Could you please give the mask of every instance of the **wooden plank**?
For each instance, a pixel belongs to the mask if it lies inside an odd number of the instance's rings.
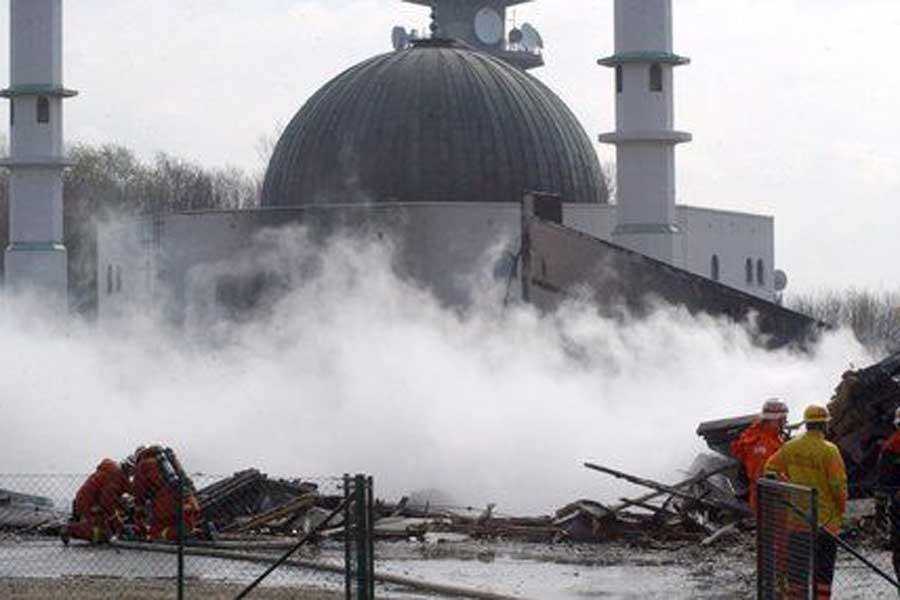
[[[672,488],[678,489],[704,481],[712,476],[720,474],[736,468],[738,463],[733,463],[719,467],[709,472],[701,471],[687,479],[671,485]],[[666,494],[667,492],[658,490],[632,499],[622,499],[622,504],[610,507],[607,510],[613,515],[631,506],[631,502],[647,502]]]
[[[294,513],[307,509],[314,505],[318,496],[315,494],[307,494],[289,501],[275,508],[261,514],[242,524],[234,524],[230,525],[223,530],[229,532],[240,533],[263,526],[272,521],[289,516]]]
[[[668,494],[696,502],[711,508],[725,509],[743,516],[747,516],[752,514],[749,508],[739,504],[735,501],[713,500],[696,496],[675,487],[644,478],[632,475],[593,463],[584,463],[584,467],[628,481],[635,484],[655,490],[664,494]]]

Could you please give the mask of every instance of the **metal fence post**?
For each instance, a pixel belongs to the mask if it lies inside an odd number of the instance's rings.
[[[810,592],[809,596],[811,600],[817,597],[818,589],[817,591],[816,581],[818,557],[819,528],[821,527],[818,520],[818,490],[813,487],[810,491],[811,494],[809,512],[808,516],[811,533],[810,547],[811,547],[809,568],[810,572],[809,580],[810,584],[809,588]]]
[[[349,474],[345,473],[343,477],[343,493],[345,509],[344,510],[344,530],[345,572],[345,596],[346,600],[352,600],[353,594],[353,579],[352,574],[353,570],[352,549],[353,539],[351,535],[352,512],[349,500],[351,495],[351,480]]]
[[[354,479],[354,507],[356,531],[356,558],[357,580],[357,597],[361,600],[368,600],[368,591],[367,574],[368,566],[367,551],[368,543],[366,539],[366,518],[367,514],[366,497],[366,481],[364,475],[357,474]]]
[[[178,600],[184,600],[184,543],[185,535],[184,512],[185,484],[183,476],[179,475],[178,480],[178,500],[176,504],[177,536],[177,596]]]
[[[369,599],[374,600],[375,596],[375,577],[374,554],[374,492],[373,479],[370,475],[366,480],[367,512],[366,527],[367,549],[367,570]]]

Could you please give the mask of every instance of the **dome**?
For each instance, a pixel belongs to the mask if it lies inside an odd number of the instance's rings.
[[[560,194],[565,202],[606,203],[607,193],[597,156],[584,130],[562,100],[537,79],[497,59],[454,42],[431,40],[409,49],[376,56],[345,71],[322,87],[296,114],[277,143],[265,177],[262,199],[263,206],[290,206],[313,203],[380,202],[452,202],[475,201],[518,202],[526,189]]]

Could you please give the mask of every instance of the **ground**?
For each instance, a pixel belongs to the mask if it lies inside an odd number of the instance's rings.
[[[441,584],[448,584],[522,598],[562,600],[592,598],[696,598],[707,599],[755,597],[756,570],[753,532],[743,532],[703,548],[695,542],[659,543],[640,540],[587,545],[473,541],[433,542],[404,541],[376,543],[376,571]],[[24,599],[65,597],[69,600],[175,598],[174,557],[170,555],[118,551],[109,547],[71,546],[65,549],[57,540],[19,541],[0,544],[0,598]],[[186,598],[233,598],[241,588],[260,574],[265,565],[187,556],[185,567],[189,578]],[[327,600],[343,598],[343,576],[307,569],[281,568],[251,597],[263,599],[298,598],[305,600]],[[896,596],[884,581],[846,554],[841,555],[835,580],[836,597],[849,600]],[[300,558],[338,565],[343,555],[338,547],[305,550]],[[397,600],[435,598],[395,586],[378,585],[378,598]],[[891,573],[889,552],[861,543],[864,554]]]
[[[64,597],[68,600],[94,600],[102,598],[114,598],[118,600],[171,600],[177,592],[172,582],[137,580],[129,580],[126,586],[121,580],[101,578],[78,577],[72,578],[42,580],[38,579],[4,580],[0,581],[0,597],[11,600],[31,600]],[[292,588],[290,589],[264,589],[254,592],[252,597],[261,600],[343,600],[344,594],[335,592]],[[201,598],[211,600],[231,600],[242,590],[240,586],[192,582],[186,587],[186,597],[191,598]]]

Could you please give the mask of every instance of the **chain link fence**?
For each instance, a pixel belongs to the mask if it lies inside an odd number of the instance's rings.
[[[896,580],[896,574],[892,562],[891,548],[898,538],[895,529],[900,523],[892,518],[891,507],[882,502],[870,500],[851,502],[851,513],[848,520],[848,528],[842,536],[842,544],[838,546],[836,568],[833,586],[834,596],[852,600],[874,598],[890,598],[898,596],[894,583],[888,579]]]
[[[763,600],[786,598],[813,598],[815,585],[817,532],[818,520],[816,512],[816,490],[770,480],[759,480],[757,484],[758,511],[757,532],[757,581],[758,597]]]
[[[371,564],[370,554],[359,554],[360,543],[350,552],[343,524],[354,521],[361,513],[349,513],[346,497],[355,493],[352,485],[345,489],[345,478],[321,478],[271,479],[255,471],[246,471],[227,477],[193,475],[183,488],[185,503],[179,504],[174,525],[183,537],[156,527],[155,536],[135,531],[133,515],[122,514],[122,524],[107,543],[92,543],[95,531],[102,530],[102,520],[93,515],[73,523],[73,501],[87,475],[0,475],[0,597],[21,599],[63,597],[77,600],[91,598],[237,598],[266,571],[270,571],[246,596],[252,598],[303,598],[327,600],[350,597],[366,599],[372,595],[359,595],[358,560]],[[184,512],[190,510],[190,498],[196,498],[203,508],[200,519],[194,521]],[[82,533],[75,524],[99,525],[87,528],[87,540],[71,534]],[[371,511],[371,504],[362,503],[362,511]],[[367,482],[368,498],[371,499],[371,479]],[[288,559],[277,562],[290,550]]]
[[[895,598],[900,590],[894,576],[890,543],[897,540],[897,534],[887,535],[885,529],[892,531],[893,524],[872,517],[852,520],[862,526],[845,531],[841,536],[834,535],[820,526],[817,517],[816,490],[771,480],[758,480],[759,511],[757,526],[757,586],[759,599],[816,598],[818,574],[820,592],[830,589],[832,597],[846,599]],[[833,566],[833,577],[829,586],[826,580]]]

